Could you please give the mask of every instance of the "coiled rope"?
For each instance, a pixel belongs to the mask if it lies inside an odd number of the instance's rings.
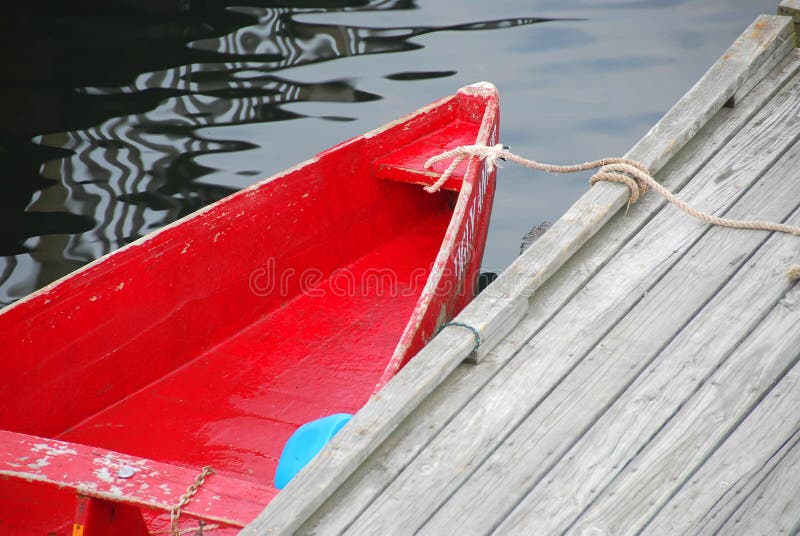
[[[590,179],[591,186],[600,181],[606,181],[624,184],[628,187],[630,194],[628,201],[629,206],[634,203],[650,189],[654,190],[670,203],[686,213],[702,221],[721,227],[783,232],[800,237],[800,227],[779,223],[754,220],[737,220],[717,217],[691,207],[654,179],[645,166],[635,160],[623,158],[607,158],[570,166],[551,165],[524,158],[509,151],[505,146],[499,144],[494,146],[476,145],[460,146],[429,158],[424,167],[429,168],[440,161],[453,159],[451,163],[435,183],[423,188],[430,193],[436,193],[452,174],[461,162],[470,157],[475,157],[485,160],[490,169],[496,166],[499,159],[510,161],[529,168],[551,173],[566,174],[601,168]],[[787,277],[793,281],[800,280],[800,265],[793,265],[787,271]]]

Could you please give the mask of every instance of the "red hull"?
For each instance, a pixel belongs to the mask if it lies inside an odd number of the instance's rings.
[[[419,185],[433,182],[446,163],[429,172],[422,169],[425,159],[460,144],[496,144],[499,106],[495,89],[480,83],[371,133],[345,142],[296,167],[223,200],[103,258],[1,311],[0,417],[0,505],[0,532],[71,534],[76,517],[76,494],[113,501],[77,501],[79,522],[91,512],[114,512],[134,534],[142,532],[141,518],[151,530],[164,527],[165,514],[204,465],[216,469],[184,512],[185,527],[197,526],[198,518],[233,529],[248,523],[276,492],[271,483],[284,441],[302,424],[332,413],[355,412],[429,340],[441,324],[454,316],[474,295],[494,192],[494,173],[476,159],[462,165],[442,191],[428,195]],[[122,467],[137,467],[135,476],[124,479],[115,474]]]

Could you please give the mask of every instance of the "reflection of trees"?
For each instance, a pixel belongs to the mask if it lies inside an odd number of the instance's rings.
[[[291,120],[304,116],[286,109],[286,104],[302,102],[362,102],[381,98],[344,79],[303,84],[278,75],[281,69],[352,56],[406,51],[422,47],[412,39],[431,32],[485,30],[536,23],[544,19],[526,18],[432,27],[376,28],[307,23],[296,20],[294,14],[319,12],[414,9],[413,0],[361,1],[251,2],[258,7],[229,7],[225,0],[205,0],[202,8],[180,13],[186,3],[142,0],[136,12],[119,15],[97,8],[96,0],[79,0],[77,4],[54,4],[45,12],[18,6],[9,9],[0,23],[0,33],[6,41],[5,69],[0,70],[0,175],[9,193],[0,202],[0,255],[17,255],[29,251],[40,273],[31,275],[27,291],[234,191],[229,187],[204,184],[195,180],[213,171],[199,164],[197,157],[214,153],[244,151],[255,147],[245,140],[208,141],[198,134],[199,128]],[[18,258],[8,257],[0,267],[0,304],[10,301],[3,282],[20,279]],[[402,80],[453,75],[454,71],[395,73],[388,78]],[[149,7],[162,11],[148,16]],[[37,244],[25,241],[40,236]]]

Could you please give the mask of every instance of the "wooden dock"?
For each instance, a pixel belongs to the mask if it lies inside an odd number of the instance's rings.
[[[448,326],[340,432],[319,456],[244,530],[242,534],[549,534],[554,533],[599,534],[714,532],[757,534],[797,533],[800,528],[800,286],[786,277],[786,266],[800,262],[800,239],[796,236],[713,227],[689,217],[651,193],[626,210],[627,187],[603,182],[592,188],[456,319],[481,333],[477,352],[475,333],[461,325]],[[786,0],[781,5],[782,16],[762,16],[754,22],[708,72],[627,155],[647,165],[659,181],[696,208],[727,218],[768,220],[800,225],[800,50],[795,48],[795,21],[800,21],[798,0]]]

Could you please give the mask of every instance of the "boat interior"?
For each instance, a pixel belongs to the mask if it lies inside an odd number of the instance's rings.
[[[210,206],[91,265],[11,307],[0,316],[0,379],[0,428],[22,434],[57,439],[192,468],[210,465],[218,472],[270,486],[284,442],[299,425],[331,413],[355,413],[376,390],[420,297],[451,223],[461,187],[458,171],[438,194],[427,194],[420,186],[435,175],[423,168],[424,159],[456,145],[475,142],[483,114],[461,94],[423,114],[342,144],[286,172]],[[62,494],[61,500],[74,510],[74,495]],[[21,483],[6,480],[0,486],[10,491]],[[404,154],[420,154],[412,165]],[[18,508],[9,501],[2,508]]]

